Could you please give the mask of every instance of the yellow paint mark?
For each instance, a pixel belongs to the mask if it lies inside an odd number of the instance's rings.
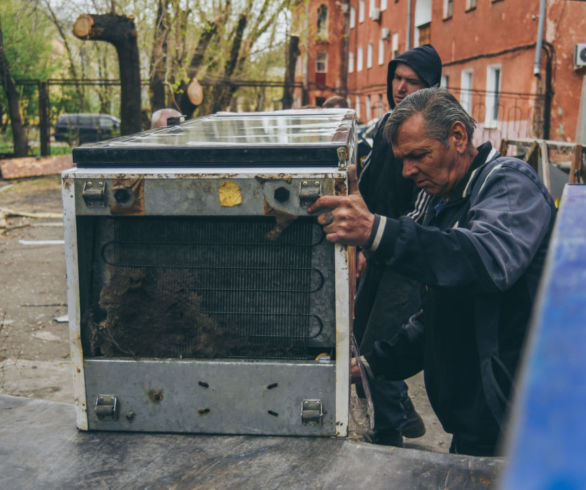
[[[219,190],[219,195],[220,205],[226,207],[232,207],[238,205],[242,203],[242,196],[240,187],[235,183],[231,181],[225,181],[220,185]]]

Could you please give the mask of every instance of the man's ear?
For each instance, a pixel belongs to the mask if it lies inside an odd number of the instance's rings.
[[[464,153],[468,146],[468,136],[465,125],[459,121],[455,121],[451,127],[448,134],[448,140],[451,146],[455,148],[458,153]]]

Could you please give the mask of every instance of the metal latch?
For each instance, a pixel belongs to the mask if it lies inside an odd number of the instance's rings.
[[[86,181],[83,188],[82,192],[82,196],[85,202],[88,207],[105,207],[106,203],[106,185],[105,181],[97,181],[94,180],[90,181]]]
[[[302,181],[300,187],[299,197],[300,207],[305,208],[309,206],[315,202],[320,196],[320,181]]]
[[[96,400],[95,411],[98,419],[103,419],[109,417],[113,420],[118,420],[118,403],[117,396],[113,395],[109,395],[99,394]]]
[[[321,425],[322,423],[324,414],[321,400],[317,399],[311,399],[307,400],[303,400],[302,411],[301,418],[302,416],[302,423],[305,425]]]
[[[338,147],[337,149],[338,163],[338,169],[341,170],[346,170],[348,166],[348,157],[349,159],[348,149],[345,147]]]

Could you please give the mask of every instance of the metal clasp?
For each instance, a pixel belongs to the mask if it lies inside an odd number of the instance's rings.
[[[303,401],[301,417],[303,425],[321,425],[323,421],[324,412],[321,400],[317,399],[308,399]]]
[[[113,395],[109,395],[99,394],[96,400],[95,411],[96,415],[99,419],[103,419],[109,417],[113,420],[117,420],[119,408],[118,403],[117,396]]]
[[[315,202],[320,196],[321,188],[320,181],[302,181],[300,185],[300,189],[299,196],[300,207],[305,208],[309,206]]]
[[[345,147],[338,147],[337,149],[338,163],[338,169],[341,170],[346,170],[348,166],[348,157],[349,159],[348,149]]]
[[[106,185],[105,181],[93,181],[86,181],[83,188],[82,192],[82,196],[86,204],[89,208],[98,207],[105,207],[106,203]]]

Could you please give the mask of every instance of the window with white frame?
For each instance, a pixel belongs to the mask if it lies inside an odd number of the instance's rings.
[[[327,39],[328,31],[328,7],[324,4],[320,4],[317,10],[317,33],[318,37]]]
[[[366,120],[367,122],[371,120],[372,118],[371,113],[372,115],[371,102],[371,97],[372,96],[368,95],[366,97]]]
[[[391,58],[393,59],[397,57],[400,53],[399,52],[399,34],[397,33],[393,33],[392,36],[392,41],[391,43],[392,47]]]
[[[357,50],[357,65],[356,69],[358,72],[362,71],[363,65],[363,51],[361,46],[359,46]]]
[[[373,44],[371,43],[369,43],[367,47],[367,68],[372,68],[373,56]]]
[[[465,110],[470,114],[472,109],[472,98],[473,76],[473,70],[463,70],[461,76],[461,84],[460,103]]]
[[[354,72],[354,53],[352,50],[350,53],[349,51],[348,68],[348,72],[350,73]]]
[[[297,59],[295,69],[295,74],[301,76],[303,73],[303,57],[299,56]]]
[[[383,116],[383,96],[382,94],[378,94],[377,111],[377,117],[379,118]]]
[[[381,65],[384,63],[384,55],[385,41],[382,39],[379,40],[378,51],[378,64]]]
[[[477,1],[475,0],[466,0],[466,10],[470,10],[476,8]]]
[[[319,51],[316,56],[316,72],[319,73],[327,73],[327,67],[328,55],[326,51]]]
[[[382,11],[386,10],[387,6],[387,0],[380,0],[380,10]]]
[[[364,22],[365,14],[365,0],[359,0],[359,14],[358,21],[360,22]]]
[[[369,14],[371,17],[372,19],[373,12],[376,7],[375,2],[375,0],[370,0],[369,5]]]
[[[356,104],[355,108],[356,114],[356,118],[359,122],[361,117],[360,104],[360,96],[356,96]]]
[[[453,14],[453,0],[444,0],[443,11],[443,18],[445,19],[447,18],[451,18]]]
[[[356,11],[354,7],[351,7],[350,10],[350,28],[354,28],[356,24]]]
[[[449,88],[449,74],[442,74],[440,82],[440,87],[447,89]]]
[[[430,38],[432,17],[432,0],[417,0],[415,8],[415,15],[416,35],[413,43],[417,46],[430,42]]]
[[[486,104],[485,127],[496,127],[499,117],[499,109],[501,86],[501,65],[493,65],[487,67],[487,83]]]

